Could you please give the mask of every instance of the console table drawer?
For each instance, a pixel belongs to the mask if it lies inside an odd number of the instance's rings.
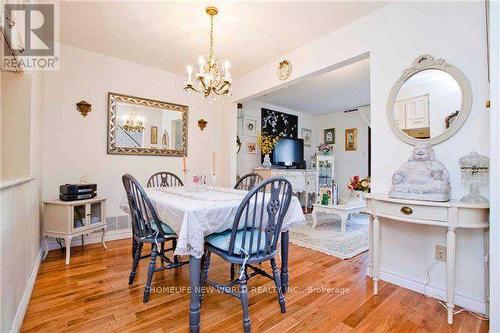
[[[429,206],[425,206],[408,204],[388,202],[381,201],[377,201],[376,212],[387,215],[392,215],[396,217],[408,218],[426,220],[438,221],[447,222],[447,207]]]

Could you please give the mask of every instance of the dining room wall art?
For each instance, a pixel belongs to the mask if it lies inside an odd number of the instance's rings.
[[[246,149],[248,154],[257,154],[257,144],[254,142],[250,142],[252,143],[247,143],[246,145]]]
[[[335,128],[331,128],[329,129],[325,129],[324,132],[324,143],[327,144],[335,144]]]
[[[262,134],[273,136],[279,136],[284,137],[297,138],[298,134],[298,116],[276,111],[264,108],[261,108],[261,130]]]
[[[302,138],[304,142],[304,146],[307,147],[311,147],[312,139],[312,130],[310,129],[302,128],[301,133]]]
[[[355,151],[357,150],[358,140],[357,128],[349,128],[345,130],[345,150],[348,151]]]
[[[256,119],[244,117],[243,122],[243,132],[245,136],[252,137],[256,137],[257,129],[257,121]]]

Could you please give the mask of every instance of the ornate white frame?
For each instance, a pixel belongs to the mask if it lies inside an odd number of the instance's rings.
[[[398,138],[407,143],[412,145],[423,144],[427,144],[436,145],[448,139],[456,133],[463,125],[470,114],[472,102],[472,91],[470,83],[465,75],[462,71],[440,58],[436,59],[430,55],[421,55],[414,60],[411,67],[405,69],[402,75],[394,85],[387,100],[387,117],[389,125]],[[444,71],[451,75],[456,80],[460,87],[462,95],[461,107],[458,116],[451,126],[443,133],[435,137],[428,139],[417,139],[410,136],[403,132],[398,126],[393,111],[396,98],[399,91],[403,84],[412,76],[426,69],[435,69]]]
[[[168,156],[180,157],[187,156],[188,128],[188,106],[148,99],[109,92],[108,95],[108,116],[107,139],[107,154],[128,155]],[[116,106],[117,102],[122,102],[132,104],[158,108],[173,111],[182,112],[182,149],[141,148],[119,147],[116,146],[116,141],[115,132],[117,128],[117,115]]]

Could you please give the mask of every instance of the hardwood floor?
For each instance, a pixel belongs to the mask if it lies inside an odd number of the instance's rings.
[[[272,281],[262,277],[251,278],[249,285],[250,295],[249,301],[253,332],[454,332],[467,333],[488,331],[488,322],[482,321],[465,312],[456,315],[453,327],[446,324],[446,312],[435,300],[406,289],[382,282],[378,296],[373,297],[371,280],[365,276],[367,257],[366,253],[346,261],[290,244],[290,290],[286,295],[287,313],[281,314]],[[128,287],[128,278],[132,261],[130,240],[121,240],[107,243],[109,250],[104,250],[100,244],[95,244],[72,248],[71,266],[65,267],[63,254],[57,250],[50,252],[47,260],[42,263],[22,327],[22,332],[106,332],[110,331],[175,332],[188,332],[188,265],[174,271],[165,271],[155,274],[154,281],[155,290],[148,304],[143,304],[142,299],[147,269],[147,259],[141,261],[135,283]],[[214,292],[206,295],[202,305],[202,332],[242,332],[242,315],[239,299]],[[214,255],[209,275],[212,280],[226,281],[229,277],[227,264]]]

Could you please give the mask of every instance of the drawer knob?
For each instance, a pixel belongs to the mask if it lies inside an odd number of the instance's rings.
[[[403,206],[400,211],[404,214],[407,215],[411,215],[413,212],[412,208],[411,208],[407,206]]]

